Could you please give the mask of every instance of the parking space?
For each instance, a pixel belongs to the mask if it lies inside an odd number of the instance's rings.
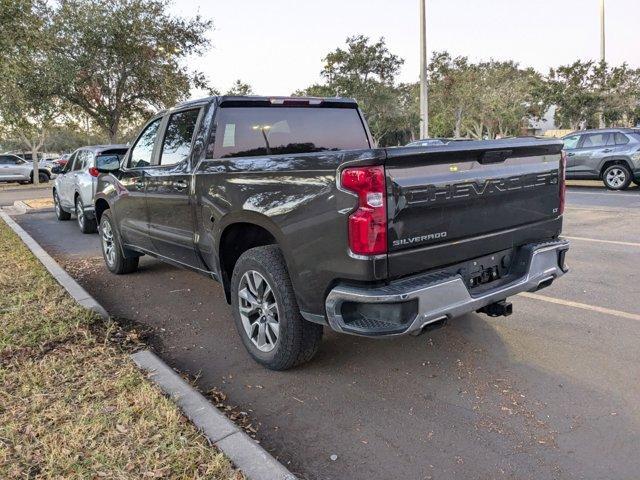
[[[108,274],[102,264],[97,236],[80,234],[75,222],[57,222],[51,212],[26,214],[15,218],[24,228],[78,278],[80,283],[115,316],[140,322],[152,328],[154,347],[170,364],[194,377],[203,390],[218,389],[252,418],[262,444],[302,478],[316,479],[461,478],[633,478],[640,469],[637,449],[640,441],[640,312],[637,301],[640,240],[638,233],[640,192],[616,193],[599,190],[571,189],[564,233],[573,240],[569,260],[571,274],[537,295],[514,297],[514,314],[506,319],[470,314],[422,336],[380,341],[327,333],[321,351],[311,364],[288,372],[268,372],[249,359],[237,334],[221,288],[206,278],[143,257],[138,273],[120,277]]]

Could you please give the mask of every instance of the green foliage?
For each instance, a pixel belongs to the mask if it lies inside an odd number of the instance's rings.
[[[640,69],[630,69],[627,64],[615,67],[590,61],[577,61],[572,64],[551,69],[546,84],[547,101],[557,105],[555,120],[562,128],[577,129],[582,127],[593,128],[600,126],[600,116],[603,126],[633,126],[640,118]]]
[[[432,136],[453,137],[493,138],[498,135],[503,137],[519,135],[525,132],[531,120],[539,119],[549,107],[540,94],[543,78],[532,69],[521,69],[514,61],[500,62],[494,60],[473,64],[465,57],[452,58],[447,52],[435,52],[429,66],[430,113],[431,113],[430,132]]]
[[[50,73],[46,67],[46,60],[50,45],[47,37],[41,37],[41,32],[46,28],[49,11],[46,2],[38,0],[0,0],[0,79],[0,135],[33,154],[34,161],[33,168],[37,171],[37,153],[45,142],[48,130],[60,115],[61,103],[53,93]],[[38,181],[35,174],[34,183]]]
[[[396,86],[395,79],[404,61],[389,51],[383,38],[373,43],[368,37],[361,35],[347,38],[345,48],[338,48],[325,56],[322,73],[325,83],[317,84],[295,93],[297,95],[324,96],[338,96],[355,98],[366,115],[373,137],[378,144],[385,145],[403,141],[412,136],[411,114],[406,109],[414,102],[406,99],[406,94],[412,87]],[[405,102],[398,101],[404,96]]]
[[[107,2],[100,0],[61,0],[55,7],[50,33],[55,42],[49,60],[49,66],[55,73],[57,92],[61,97],[90,116],[94,123],[106,133],[111,141],[115,141],[123,123],[135,123],[155,110],[170,106],[187,97],[192,87],[206,87],[204,77],[199,73],[190,71],[182,61],[189,55],[201,53],[209,44],[206,34],[213,24],[199,16],[192,19],[177,18],[167,13],[170,0],[114,0]]]
[[[250,84],[244,82],[239,79],[234,82],[231,88],[227,91],[226,95],[236,95],[241,96],[252,95],[254,94],[253,89]]]

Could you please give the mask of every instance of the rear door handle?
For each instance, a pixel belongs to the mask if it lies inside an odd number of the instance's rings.
[[[604,153],[611,153],[609,152],[613,151],[613,149],[607,148],[608,149],[604,149],[603,152]]]
[[[575,153],[567,153],[567,156],[570,157],[575,156]]]
[[[188,187],[188,183],[186,181],[180,180],[182,181],[177,181],[173,183],[174,190],[175,189],[181,191],[187,188]]]

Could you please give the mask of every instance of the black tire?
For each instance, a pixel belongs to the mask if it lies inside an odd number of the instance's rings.
[[[311,360],[318,350],[323,334],[323,326],[305,320],[301,315],[282,253],[278,246],[271,245],[248,250],[241,255],[235,266],[231,281],[231,294],[233,314],[237,329],[243,343],[250,354],[258,363],[272,370],[286,370]],[[277,317],[278,331],[277,338],[270,351],[262,351],[254,342],[245,328],[240,310],[241,300],[238,293],[245,289],[244,282],[245,275],[253,275],[249,272],[259,272],[273,293],[277,308]],[[251,325],[258,325],[260,319]]]
[[[624,190],[628,188],[632,180],[632,176],[628,167],[623,164],[616,164],[608,167],[603,171],[602,178],[603,182],[606,188],[610,190]]]
[[[55,190],[53,194],[54,200],[54,205],[56,216],[59,221],[67,221],[71,219],[71,215],[70,213],[65,211],[60,204],[59,198],[57,193]]]
[[[115,274],[127,274],[135,272],[138,268],[139,260],[138,256],[126,258],[124,255],[121,241],[118,234],[110,211],[106,210],[102,215],[100,223],[100,242],[104,260],[108,270]],[[113,249],[113,259],[109,260],[110,257],[106,250],[105,239],[105,233],[110,232]]]
[[[75,201],[75,211],[77,222],[81,232],[84,234],[92,234],[97,232],[97,223],[95,219],[89,218],[88,219],[84,212],[84,207],[81,199],[79,195],[77,195]]]
[[[42,171],[38,173],[39,182],[40,184],[44,183],[48,183],[50,179],[49,175],[46,173]],[[33,171],[30,175],[30,183],[34,183]]]

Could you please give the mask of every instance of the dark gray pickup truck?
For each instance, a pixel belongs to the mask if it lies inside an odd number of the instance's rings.
[[[250,355],[270,369],[286,369],[311,359],[319,347],[324,325],[338,332],[374,337],[419,333],[429,325],[477,310],[493,316],[512,313],[506,297],[546,287],[566,272],[565,257],[569,244],[560,238],[564,200],[564,160],[561,141],[533,139],[467,142],[434,147],[376,148],[356,102],[344,99],[240,97],[222,96],[185,103],[155,116],[144,128],[123,160],[103,161],[95,205],[105,263],[117,275],[135,271],[141,255],[148,254],[175,265],[192,269],[221,282],[233,312],[238,331]]]

